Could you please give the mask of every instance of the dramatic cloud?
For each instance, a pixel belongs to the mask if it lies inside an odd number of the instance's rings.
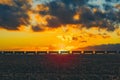
[[[43,29],[38,26],[40,25],[36,26],[32,26],[32,30],[36,32],[43,31]]]
[[[3,4],[12,6],[14,4],[13,1],[14,0],[0,0],[0,4]]]
[[[57,27],[59,26],[58,23],[62,24],[60,25],[73,24],[82,24],[83,26],[84,27],[89,28],[94,27],[105,28],[109,31],[111,31],[115,30],[118,25],[116,25],[120,23],[120,17],[119,4],[118,6],[117,2],[120,2],[119,0],[114,1],[108,0],[100,0],[102,1],[96,0],[55,0],[51,1],[43,4],[49,8],[49,10],[47,11],[39,11],[40,14],[45,16],[46,15],[50,15],[54,17],[52,21],[52,18],[51,20],[47,20],[48,22],[51,26],[48,27],[52,27],[51,23],[52,24],[53,24],[53,27]],[[56,18],[57,19],[56,22],[53,23],[53,20],[54,22]],[[75,16],[77,17],[74,17]]]
[[[37,28],[39,32],[39,28],[34,27],[36,28],[32,27],[33,26],[41,25],[39,26],[44,27],[56,28],[61,27],[61,25],[65,26],[71,24],[78,25],[79,28],[83,27],[90,28],[94,27],[103,28],[109,31],[113,31],[119,27],[120,21],[120,0],[1,0],[0,3],[0,27],[11,30],[17,30],[20,25],[30,25],[35,32]],[[40,19],[36,21],[35,20],[33,16],[34,15],[38,15],[39,14]],[[33,15],[32,14],[32,16],[28,14],[28,11],[31,11]],[[51,16],[51,18],[43,18],[47,16]],[[44,24],[43,25],[43,20],[46,23]],[[29,18],[33,17],[32,18],[32,19]],[[80,25],[82,26],[79,26]]]
[[[116,8],[120,10],[120,4],[116,4],[115,7]]]
[[[45,20],[49,23],[48,24],[47,26],[52,27],[59,27],[61,25],[59,21],[56,17],[51,17],[53,18],[48,18]]]
[[[0,0],[0,38],[1,36],[0,43],[0,49],[3,50],[18,49],[23,48],[23,50],[33,50],[33,46],[35,51],[36,50],[75,50],[79,49],[100,50],[117,50],[120,46],[120,0]],[[10,31],[10,30],[14,30],[15,31]],[[98,46],[95,45],[100,45]]]
[[[31,6],[29,2],[29,0],[23,1],[25,0],[8,0],[12,2],[10,4],[14,3],[14,5],[7,5],[6,1],[4,0],[2,0],[0,4],[0,27],[11,30],[17,30],[20,25],[26,25],[30,22],[28,20],[29,18],[27,14],[27,12],[30,8]]]
[[[63,0],[58,2],[56,1],[50,2],[50,3],[46,5],[49,7],[49,11],[48,14],[49,14],[56,17],[57,18],[58,18],[61,24],[75,24],[77,23],[73,20],[73,16],[76,14],[76,10],[78,10],[74,7],[76,6],[76,8],[78,4],[80,6],[84,5],[85,0],[81,1],[79,0],[73,1],[75,0]],[[81,4],[82,3],[84,4]]]

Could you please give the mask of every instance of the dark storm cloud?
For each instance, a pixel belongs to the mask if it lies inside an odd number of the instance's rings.
[[[57,18],[53,17],[52,18],[48,18],[45,20],[49,23],[48,24],[47,26],[55,28],[53,27],[59,27],[61,25],[59,20]]]
[[[49,14],[58,18],[62,25],[63,24],[73,24],[77,23],[73,20],[73,16],[75,15],[77,8],[86,4],[88,0],[60,0],[62,1],[57,2],[59,1],[55,1],[48,3],[50,4],[46,4],[48,5],[50,10],[49,13]]]
[[[32,30],[36,32],[43,31],[43,29],[38,26],[40,25],[36,26],[32,26]]]
[[[61,2],[57,3],[58,2],[52,2],[49,4],[48,5],[50,9],[49,14],[53,16],[54,16],[59,19],[60,23],[65,24],[72,23],[73,21],[72,20],[72,16],[74,15],[74,11],[70,9],[72,8],[70,8]]]
[[[53,23],[54,19],[50,21],[48,20],[50,22],[48,22],[51,26],[49,27],[52,27],[51,23],[52,24],[54,24],[53,26],[53,27],[57,27],[58,26],[54,26],[54,25],[58,25],[58,23],[61,23],[62,25],[71,24],[82,24],[84,28],[85,27],[90,28],[94,26],[101,28],[105,28],[109,31],[112,31],[116,29],[114,28],[116,28],[114,24],[120,23],[120,11],[116,10],[118,8],[116,8],[112,5],[109,3],[107,4],[107,2],[111,1],[109,0],[110,1],[107,0],[106,3],[106,4],[97,5],[88,4],[88,1],[91,1],[89,0],[55,0],[50,2],[45,4],[45,5],[49,7],[49,11],[43,13],[46,15],[48,14],[57,18],[57,22],[58,21],[60,22]],[[79,20],[74,20],[73,16],[76,14],[79,14],[80,16]],[[102,5],[103,9],[101,7]],[[93,10],[96,9],[96,11]]]
[[[105,0],[108,2],[119,2],[120,0]]]
[[[43,16],[49,15],[53,17],[51,18],[46,18],[47,23],[48,22],[47,26],[52,27],[50,28],[55,28],[61,26],[59,25],[76,24],[80,24],[84,26],[82,27],[90,28],[94,26],[101,28],[105,28],[109,31],[112,31],[116,29],[117,24],[119,24],[120,22],[120,8],[119,6],[120,0],[100,0],[100,1],[100,3],[98,5],[97,3],[99,0],[49,0],[51,1],[43,0],[38,0],[38,2],[43,2],[42,5],[44,5],[50,9],[48,10],[44,10],[44,9],[39,11],[39,14]],[[0,27],[11,30],[17,30],[20,25],[25,25],[29,24],[29,17],[27,13],[28,10],[30,10],[32,5],[29,2],[29,0],[12,0],[13,4],[11,5],[4,4],[0,4]],[[80,17],[76,20],[75,21],[74,17],[77,13]]]
[[[28,20],[29,18],[27,14],[27,10],[29,10],[31,6],[30,5],[28,1],[26,0],[27,1],[21,0],[13,0],[14,4],[15,5],[9,6],[11,5],[1,4],[0,5],[0,27],[10,30],[17,30],[20,25],[27,25],[29,23]]]
[[[113,8],[114,8],[114,7],[108,4],[103,4],[105,10],[107,11]]]
[[[81,6],[86,4],[89,0],[61,0],[61,2],[62,2],[68,6],[72,6],[71,5],[75,7],[79,6],[77,5]]]

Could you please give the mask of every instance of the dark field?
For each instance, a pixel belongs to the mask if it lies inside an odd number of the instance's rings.
[[[120,54],[78,54],[73,54],[59,55],[57,54],[53,55],[49,55],[45,54],[47,55],[0,55],[0,80],[120,80]]]

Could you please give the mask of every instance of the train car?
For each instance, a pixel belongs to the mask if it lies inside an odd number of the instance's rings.
[[[60,51],[60,54],[70,54],[70,51]]]
[[[47,51],[37,51],[36,54],[39,55],[43,55],[47,54]]]
[[[14,51],[14,54],[17,55],[25,55],[25,52],[23,51]]]
[[[25,54],[28,55],[36,55],[36,51],[26,51]]]
[[[82,54],[82,51],[72,51],[72,54]]]
[[[49,54],[59,54],[59,51],[49,51]]]
[[[94,54],[94,52],[92,51],[83,51],[84,54]]]
[[[95,54],[105,54],[107,52],[105,51],[95,51]]]
[[[3,55],[14,55],[14,51],[3,51]]]
[[[107,54],[117,54],[117,51],[107,51]]]

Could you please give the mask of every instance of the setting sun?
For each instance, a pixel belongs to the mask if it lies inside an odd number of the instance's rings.
[[[18,0],[18,3],[22,3],[19,6],[16,1],[15,3],[13,0],[9,0],[8,2],[5,0],[1,0],[3,1],[0,1],[0,37],[1,37],[0,42],[0,50],[78,50],[91,49],[92,46],[95,50],[97,45],[98,46],[102,47],[107,46],[117,48],[116,46],[120,44],[120,23],[118,22],[120,17],[118,12],[119,8],[112,5],[110,5],[114,7],[112,10],[113,11],[114,9],[114,13],[111,13],[111,9],[107,11],[103,8],[104,6],[96,4],[99,8],[94,7],[93,9],[90,5],[94,5],[94,3],[92,3],[88,2],[87,4],[79,5],[75,2],[70,4],[63,1],[59,1],[57,2],[53,0],[49,1],[43,1],[25,0],[27,1]]]

